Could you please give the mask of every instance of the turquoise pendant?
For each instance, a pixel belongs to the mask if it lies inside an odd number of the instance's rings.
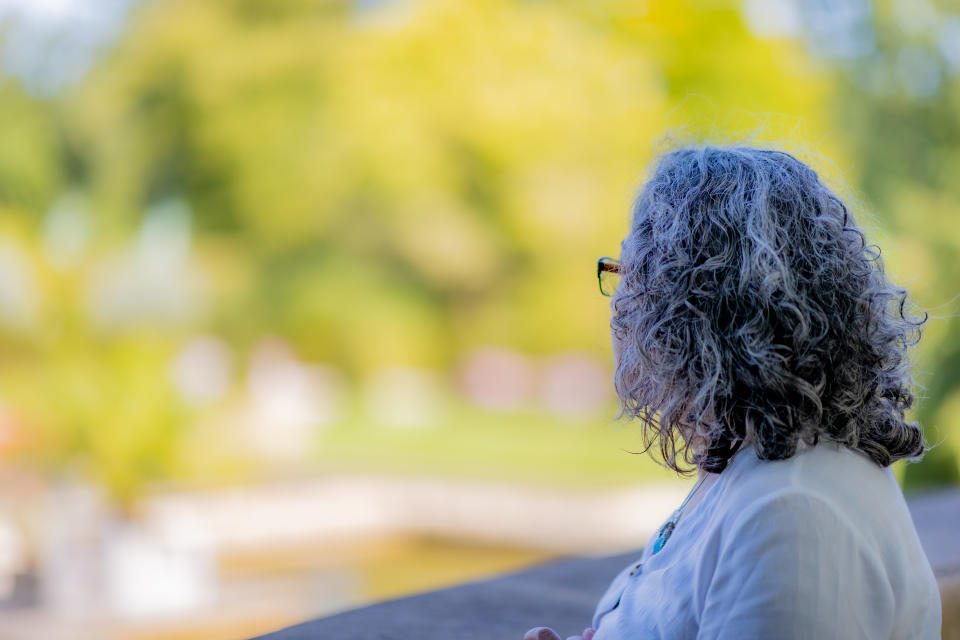
[[[653,545],[652,554],[658,553],[664,546],[671,535],[675,527],[675,523],[671,520],[664,524],[659,533],[659,535]]]

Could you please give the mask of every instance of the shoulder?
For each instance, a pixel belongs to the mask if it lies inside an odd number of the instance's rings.
[[[760,460],[752,448],[737,453],[729,469],[724,471],[726,487],[722,496],[724,515],[731,516],[762,509],[808,511],[826,514],[831,510],[840,517],[849,516],[856,521],[861,510],[855,505],[868,505],[870,509],[883,511],[887,506],[903,503],[902,494],[890,470],[882,468],[861,454],[844,446],[822,442],[816,446],[803,448],[790,458],[776,461]]]
[[[721,551],[729,545],[763,545],[789,552],[790,546],[797,546],[810,556],[830,557],[845,549],[872,563],[887,564],[905,553],[903,546],[912,547],[916,535],[900,489],[890,470],[882,468],[863,456],[844,447],[819,445],[800,452],[788,460],[764,461],[749,454],[734,467],[716,506],[715,522],[720,530]]]
[[[834,548],[842,542],[860,542],[860,531],[838,507],[822,495],[802,487],[785,487],[758,497],[742,510],[728,515],[727,529],[729,534],[727,544],[745,545],[754,542],[768,543],[775,541],[803,545],[808,553],[821,548]]]
[[[777,637],[778,624],[802,630],[801,637],[852,638],[890,637],[892,629],[908,628],[918,612],[934,626],[939,611],[932,574],[918,540],[900,490],[889,468],[882,468],[851,450],[818,446],[785,461],[769,462],[747,457],[733,467],[719,505],[712,561],[706,573],[702,624],[720,635],[703,634],[703,638],[724,637],[720,631],[734,623],[757,632],[749,637]]]
[[[799,634],[779,637],[865,638],[886,637],[894,622],[895,598],[881,558],[848,519],[823,497],[803,489],[789,488],[764,496],[738,515],[723,533],[714,568],[704,597],[703,637],[724,637],[722,629],[738,628],[749,630],[745,637],[778,637],[778,629],[792,629]]]

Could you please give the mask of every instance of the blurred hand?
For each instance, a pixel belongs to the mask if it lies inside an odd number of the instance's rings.
[[[560,636],[552,629],[545,627],[538,627],[530,630],[524,635],[523,640],[561,640]],[[572,636],[568,637],[567,640],[591,640],[594,636],[595,630],[591,628],[586,628],[582,635]]]

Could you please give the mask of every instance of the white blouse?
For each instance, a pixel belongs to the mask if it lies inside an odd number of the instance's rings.
[[[941,607],[937,584],[892,470],[880,468],[863,454],[842,446],[822,442],[782,461],[760,461],[751,446],[738,452],[704,496],[679,522],[660,553],[652,554],[652,538],[639,561],[620,572],[599,602],[593,620],[594,640],[702,639],[940,639]]]

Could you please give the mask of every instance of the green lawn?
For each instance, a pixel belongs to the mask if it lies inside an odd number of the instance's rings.
[[[436,424],[413,428],[377,426],[358,420],[329,427],[320,436],[315,461],[323,471],[374,472],[442,476],[573,487],[604,487],[630,485],[642,481],[676,479],[676,474],[659,467],[647,455],[632,455],[626,451],[640,449],[639,428],[635,425],[614,422],[610,416],[572,421],[541,413],[502,413],[459,407]]]
[[[438,476],[566,487],[598,488],[634,485],[639,482],[677,480],[676,474],[656,464],[647,454],[628,454],[641,448],[640,428],[636,423],[616,422],[610,413],[588,419],[571,420],[536,412],[495,412],[460,406],[447,413],[444,420],[427,426],[411,428],[379,426],[358,418],[322,429],[312,463],[322,472],[348,472]],[[906,463],[900,462],[892,468],[902,483]]]

